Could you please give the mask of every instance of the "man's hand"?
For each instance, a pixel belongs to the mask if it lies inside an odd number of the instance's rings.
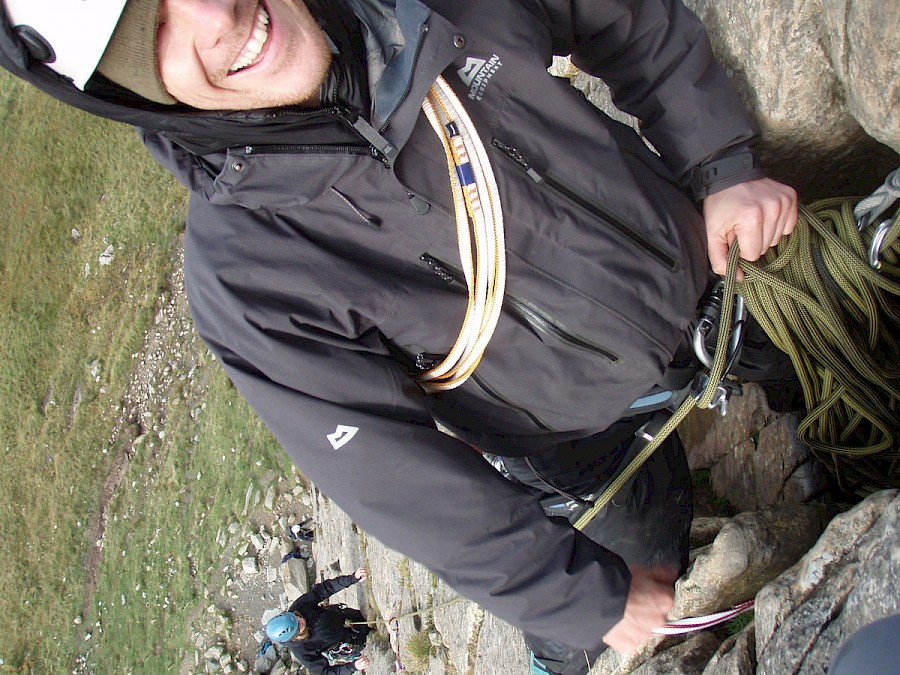
[[[355,667],[357,671],[361,671],[367,668],[370,664],[370,660],[366,655],[361,656],[353,662]]]
[[[653,629],[663,626],[667,620],[667,615],[674,603],[674,582],[677,577],[677,571],[671,567],[653,567],[629,566],[632,577],[623,618],[603,636],[603,641],[610,647],[623,654],[633,654],[651,635]]]
[[[783,235],[792,233],[797,219],[797,195],[793,188],[768,178],[764,178],[736,185],[706,197],[703,208],[708,240],[708,252],[713,271],[720,275],[725,274],[729,248],[736,238],[739,244],[741,257],[749,261],[756,261],[771,247],[777,244]],[[738,270],[738,280],[743,279],[743,273]]]
[[[360,582],[366,580],[368,575],[367,569],[364,567],[359,567],[354,573],[355,578]]]

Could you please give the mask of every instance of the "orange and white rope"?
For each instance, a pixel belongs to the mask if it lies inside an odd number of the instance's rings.
[[[497,325],[502,305],[506,278],[506,268],[503,217],[497,185],[485,148],[461,102],[443,78],[439,77],[430,90],[422,106],[427,118],[441,141],[447,156],[455,213],[460,256],[469,296],[466,313],[459,335],[447,356],[442,362],[420,375],[417,380],[426,392],[446,391],[459,386],[472,374],[480,361]]]

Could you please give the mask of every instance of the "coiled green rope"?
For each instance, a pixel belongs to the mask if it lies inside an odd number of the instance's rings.
[[[776,346],[789,355],[799,378],[807,412],[798,429],[799,437],[837,478],[842,488],[865,495],[886,487],[900,487],[900,468],[898,404],[900,400],[900,325],[898,247],[900,210],[894,215],[882,241],[878,269],[869,266],[869,250],[877,228],[869,227],[860,232],[853,214],[854,199],[825,199],[801,207],[795,231],[756,263],[740,262],[746,277],[738,286],[750,311]]]

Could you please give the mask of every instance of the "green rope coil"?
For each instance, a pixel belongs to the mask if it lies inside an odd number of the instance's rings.
[[[900,401],[900,310],[897,300],[900,290],[900,267],[898,263],[900,210],[894,215],[881,247],[879,269],[872,268],[867,261],[875,227],[859,231],[853,213],[853,199],[824,199],[802,207],[795,231],[756,263],[740,262],[746,277],[738,286],[748,308],[775,344],[789,355],[800,379],[807,414],[797,429],[800,438],[838,479],[841,487],[864,495],[886,487],[900,487],[900,467],[898,405]]]

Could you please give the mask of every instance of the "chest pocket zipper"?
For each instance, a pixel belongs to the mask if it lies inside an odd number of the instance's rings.
[[[503,303],[504,308],[525,322],[539,333],[548,334],[574,347],[597,354],[614,364],[620,361],[619,356],[608,349],[590,342],[578,336],[572,334],[563,328],[551,318],[546,316],[526,302],[505,293]],[[420,259],[440,278],[446,283],[462,284],[462,273],[428,254],[423,254]]]
[[[617,235],[639,249],[671,272],[678,272],[681,266],[676,258],[636,231],[632,226],[597,202],[565,184],[548,171],[542,172],[537,171],[526,157],[516,148],[494,138],[491,144],[502,152],[504,156],[516,163],[536,184],[543,185],[603,222]]]

